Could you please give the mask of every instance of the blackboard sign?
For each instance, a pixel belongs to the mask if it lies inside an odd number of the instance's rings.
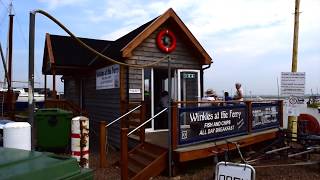
[[[192,143],[196,143],[213,140],[219,139],[223,138],[247,133],[247,124],[246,109],[245,105],[240,104],[235,106],[216,106],[189,108],[179,108],[179,125],[178,123],[179,131],[179,145],[183,145]]]
[[[266,103],[253,103],[252,106],[252,114],[253,118],[252,123],[252,130],[256,130],[267,129],[277,127],[279,127],[280,123],[279,110],[279,106],[278,104]]]

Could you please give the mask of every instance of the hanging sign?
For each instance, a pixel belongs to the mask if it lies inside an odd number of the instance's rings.
[[[141,90],[139,89],[129,89],[129,94],[140,94],[141,92]]]
[[[245,164],[236,163],[226,162],[219,162],[216,166],[215,176],[215,180],[255,180],[255,176],[256,176],[255,170],[251,165]]]
[[[114,65],[109,66],[96,70],[96,88],[97,90],[106,89],[119,88],[119,74],[120,66],[116,64]]]
[[[247,126],[246,109],[245,105],[239,105],[235,106],[231,106],[221,107],[217,106],[189,108],[179,108],[179,145],[185,144],[196,143],[229,137],[237,135],[246,134],[247,132]]]

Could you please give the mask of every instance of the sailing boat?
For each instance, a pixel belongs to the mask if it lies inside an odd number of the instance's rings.
[[[12,90],[15,95],[16,99],[16,111],[23,111],[27,109],[28,107],[28,100],[29,96],[28,95],[27,88],[13,88],[12,85],[12,74],[12,45],[13,39],[12,41],[13,35],[13,18],[14,16],[12,12],[13,7],[12,2],[11,2],[9,6],[9,18],[10,16],[9,29],[8,44],[7,59],[5,63],[2,49],[1,50],[1,55],[6,76],[5,76],[7,80],[7,87],[3,86],[0,90],[0,92],[8,92],[8,89]],[[37,107],[43,107],[44,105],[45,95],[38,92],[34,92],[34,100],[36,104]],[[4,86],[5,82],[3,82]]]

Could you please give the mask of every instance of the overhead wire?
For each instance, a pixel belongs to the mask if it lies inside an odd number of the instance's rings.
[[[113,63],[118,64],[124,66],[130,67],[141,68],[150,67],[160,63],[161,62],[167,60],[169,61],[168,55],[163,57],[156,61],[148,64],[136,65],[138,64],[129,64],[115,60],[97,51],[90,46],[85,43],[78,38],[68,29],[60,22],[55,18],[45,11],[43,10],[37,9],[39,10],[35,10],[31,13],[39,13],[47,17],[54,22],[68,34],[76,41],[82,46],[87,49],[91,51],[103,59]]]
[[[24,45],[27,49],[28,48],[28,44],[26,36],[27,32],[26,34],[22,29],[22,26],[18,17],[19,16],[15,16],[15,20],[17,20],[14,22],[17,22],[18,28],[24,43]],[[40,78],[40,75],[42,74],[39,73],[37,68],[35,68],[35,78],[36,78],[38,82],[42,82]],[[16,11],[13,5],[12,4],[12,8],[13,14],[16,14]]]

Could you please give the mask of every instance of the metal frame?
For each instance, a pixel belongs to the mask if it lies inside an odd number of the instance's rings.
[[[251,170],[251,180],[255,180],[256,174],[254,167],[250,166],[252,165],[247,164],[243,164],[228,162],[220,162],[216,165],[216,169],[215,174],[216,172],[215,180],[219,180],[219,176],[218,178],[217,174],[219,171],[219,167],[222,166],[228,166],[243,167],[245,171],[246,167],[247,168]]]
[[[178,78],[177,83],[178,87],[177,85],[178,95],[178,101],[184,101],[182,100],[181,99],[181,91],[180,93],[181,85],[181,76],[180,78],[181,72],[195,72],[198,74],[197,78],[198,86],[198,100],[201,96],[200,83],[200,70],[190,69],[177,69],[177,74]]]

